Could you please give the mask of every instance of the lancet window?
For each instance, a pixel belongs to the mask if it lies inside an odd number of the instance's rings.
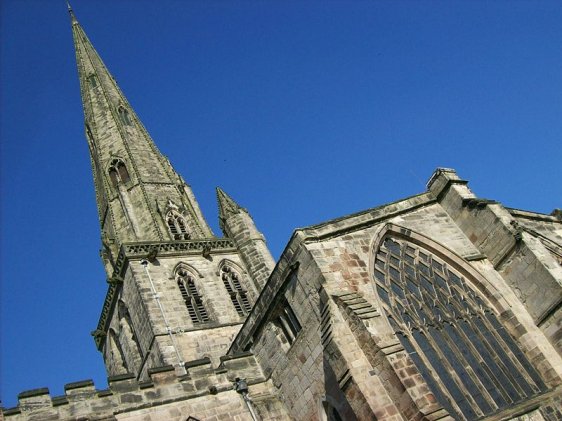
[[[110,178],[113,187],[117,188],[120,183],[126,183],[130,181],[130,177],[127,169],[123,161],[119,159],[116,159],[112,161],[108,171]]]
[[[139,368],[142,364],[143,358],[143,353],[137,336],[135,332],[130,314],[124,302],[119,299],[118,308],[118,314],[120,321],[120,326],[121,330],[119,334],[121,339],[117,341],[121,346],[124,352],[125,357],[124,361],[129,369],[133,367]]]
[[[206,322],[210,320],[209,316],[205,308],[202,297],[199,293],[196,287],[193,275],[184,269],[179,269],[177,272],[177,283],[184,301],[190,317],[193,323],[199,323]]]
[[[242,286],[240,280],[240,276],[231,266],[226,265],[221,268],[221,277],[225,287],[230,296],[233,305],[240,316],[244,316],[248,315],[252,307],[248,298],[246,290]]]
[[[120,374],[123,372],[128,372],[128,368],[124,353],[118,339],[117,335],[112,327],[109,331],[109,351],[112,359],[116,367],[114,369],[116,374]]]
[[[295,341],[298,334],[302,329],[302,327],[290,305],[289,304],[286,299],[282,303],[280,307],[279,313],[275,321],[276,325],[280,327],[288,343],[291,344]]]
[[[407,241],[386,237],[376,255],[374,269],[376,288],[385,310],[398,338],[441,405],[456,419],[475,420],[501,410],[546,390],[545,384],[511,335],[504,327],[494,312],[469,285],[470,280],[465,278],[449,264],[427,250]]]
[[[187,229],[187,225],[185,220],[183,216],[178,213],[174,211],[170,211],[167,215],[166,220],[170,233],[175,240],[186,240],[190,239],[190,235]]]

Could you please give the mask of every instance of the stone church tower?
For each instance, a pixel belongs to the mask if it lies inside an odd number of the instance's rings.
[[[84,115],[102,237],[101,255],[107,275],[108,289],[94,338],[107,368],[109,388],[100,391],[88,380],[66,384],[64,396],[51,397],[45,388],[21,392],[18,406],[0,412],[6,421],[35,420],[288,420],[489,420],[562,421],[562,214],[559,209],[548,215],[508,208],[492,200],[478,198],[453,169],[436,169],[424,193],[296,231],[276,264],[250,215],[219,187],[217,194],[222,238],[213,235],[190,188],[155,145],[70,10]]]
[[[199,208],[191,189],[159,151],[88,39],[71,10],[72,26],[85,120],[85,130],[90,152],[103,245],[102,257],[107,273],[109,287],[101,318],[95,334],[96,343],[103,356],[109,375],[132,373],[139,379],[146,379],[151,368],[169,365],[182,368],[186,361],[207,358],[218,364],[255,301],[274,264],[267,247],[248,214],[219,188],[218,192],[221,226],[228,236],[220,239],[213,235]]]

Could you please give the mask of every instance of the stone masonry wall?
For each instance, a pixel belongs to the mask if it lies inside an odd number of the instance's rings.
[[[137,382],[132,375],[113,376],[108,379],[109,389],[97,390],[90,380],[65,385],[65,395],[51,398],[47,388],[24,392],[19,395],[19,403],[17,407],[3,410],[3,416],[6,421],[42,421],[57,420],[64,421],[87,420],[184,421],[189,416],[202,420],[252,420],[250,412],[241,395],[234,390],[234,382],[237,377],[246,378],[249,386],[249,395],[256,413],[265,420],[289,420],[283,404],[277,398],[276,391],[271,382],[266,381],[254,358],[249,354],[223,358],[219,366],[213,366],[208,359],[186,363],[187,374],[178,376],[173,367],[167,366],[151,370],[149,378],[146,382]]]

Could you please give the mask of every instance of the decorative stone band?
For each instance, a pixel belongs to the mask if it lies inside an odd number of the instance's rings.
[[[99,321],[96,329],[92,333],[97,347],[100,352],[105,341],[105,335],[101,335],[100,332],[106,332],[109,321],[109,316],[115,304],[116,293],[123,283],[114,280],[123,279],[125,271],[130,260],[147,258],[151,260],[159,256],[170,256],[192,254],[196,254],[209,255],[214,252],[223,252],[235,249],[235,245],[231,239],[223,238],[210,238],[208,239],[200,239],[181,241],[166,242],[126,243],[122,244],[114,268],[113,274],[108,282],[108,288]]]

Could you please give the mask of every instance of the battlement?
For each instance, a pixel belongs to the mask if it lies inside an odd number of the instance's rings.
[[[235,355],[223,356],[218,367],[213,367],[210,358],[205,358],[188,362],[182,367],[164,366],[149,370],[149,380],[138,381],[133,374],[124,374],[108,377],[108,389],[98,390],[91,379],[65,384],[65,394],[61,396],[51,397],[48,388],[42,388],[25,391],[18,395],[18,406],[7,409],[2,408],[4,419],[12,421],[35,419],[55,419],[59,420],[86,419],[93,414],[110,418],[120,413],[128,413],[139,410],[148,410],[183,401],[195,401],[215,395],[230,394],[230,399],[241,399],[234,390],[234,383],[237,378],[245,378],[249,386],[250,394],[254,391],[259,395],[275,399],[266,383],[266,379],[252,353],[246,352]],[[201,413],[202,407],[195,405],[186,404],[186,409],[190,414]]]

